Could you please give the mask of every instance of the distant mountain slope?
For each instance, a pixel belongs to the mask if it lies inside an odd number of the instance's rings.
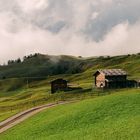
[[[13,63],[9,65],[4,66],[0,66],[0,78],[6,78],[29,77],[42,77],[50,75],[54,75],[68,73],[74,73],[79,72],[77,64],[79,64],[81,60],[75,57],[69,56],[53,56],[38,54],[25,59],[23,62],[17,63]]]
[[[129,73],[131,77],[138,78],[140,78],[140,54],[133,55],[129,55],[110,57],[99,57],[87,58],[68,56],[64,56],[66,55],[60,56],[51,56],[47,55],[37,54],[38,55],[33,55],[30,57],[26,57],[23,62],[18,63],[14,63],[4,66],[0,66],[0,79],[4,78],[31,77],[46,77],[51,75],[66,74],[72,74],[79,73],[92,70],[93,72],[97,69],[106,68],[121,68],[125,70]]]

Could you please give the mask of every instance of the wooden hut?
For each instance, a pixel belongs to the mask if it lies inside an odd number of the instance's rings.
[[[138,82],[135,80],[127,80],[127,87],[129,88],[133,88],[136,87],[134,88],[138,87]]]
[[[127,87],[127,73],[121,69],[106,69],[102,70],[97,70],[94,75],[95,77],[95,86],[99,88],[123,88]]]
[[[53,80],[51,83],[51,93],[55,93],[57,91],[64,91],[68,88],[67,83],[67,81],[63,79],[55,79],[57,80]]]
[[[140,88],[140,80],[137,80],[137,87]]]

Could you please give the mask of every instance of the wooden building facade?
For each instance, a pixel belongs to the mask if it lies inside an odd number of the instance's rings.
[[[55,79],[57,80],[53,80],[51,83],[51,93],[54,93],[58,91],[64,91],[68,88],[67,81],[63,79]]]
[[[94,73],[95,79],[95,86],[98,88],[123,88],[127,87],[127,73],[121,69],[107,69],[103,70],[100,70],[96,71],[95,75]]]

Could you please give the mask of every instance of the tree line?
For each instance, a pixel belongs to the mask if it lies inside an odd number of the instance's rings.
[[[9,65],[21,63],[33,57],[36,57],[40,54],[38,53],[34,53],[36,54],[31,54],[27,56],[24,56],[23,59],[19,58],[15,60],[8,60],[7,65]]]

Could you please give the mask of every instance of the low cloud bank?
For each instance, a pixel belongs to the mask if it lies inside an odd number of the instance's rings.
[[[0,63],[6,62],[7,60],[12,59],[33,53],[43,53],[57,55],[63,54],[80,56],[78,55],[87,56],[110,55],[119,55],[123,54],[136,53],[140,52],[140,41],[139,37],[140,33],[140,18],[137,11],[140,7],[140,2],[137,0],[128,0],[126,5],[126,0],[97,0],[87,0],[87,3],[83,0],[38,0],[32,0],[31,2],[27,0],[12,0],[12,4],[10,0],[0,0],[0,20],[1,18],[0,27]]]

